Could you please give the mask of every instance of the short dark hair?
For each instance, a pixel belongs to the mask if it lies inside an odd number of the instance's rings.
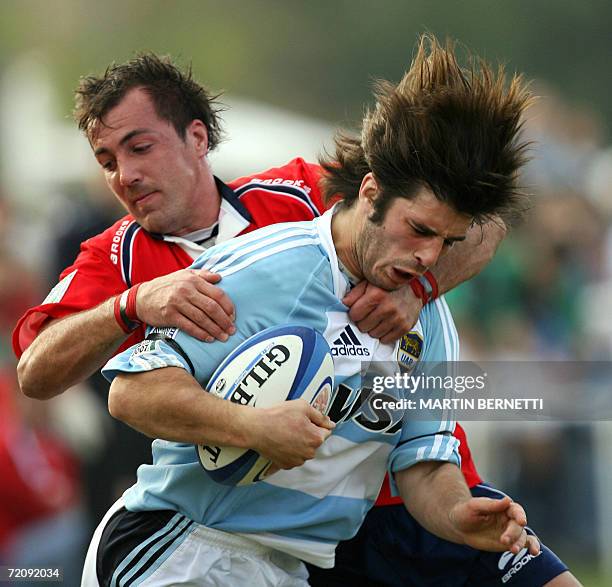
[[[518,171],[527,160],[526,153],[529,143],[519,140],[523,114],[532,99],[527,86],[520,75],[514,75],[508,85],[501,65],[495,74],[483,60],[470,56],[468,69],[463,69],[457,62],[454,43],[449,40],[443,48],[432,35],[422,35],[419,41],[417,52],[409,70],[397,85],[382,80],[376,83],[374,108],[366,112],[359,138],[343,133],[336,135],[334,156],[324,156],[320,162],[324,169],[323,189],[326,202],[339,196],[348,207],[356,201],[363,177],[371,171],[381,189],[372,221],[381,222],[394,197],[413,197],[421,186],[429,188],[439,200],[447,203],[458,212],[468,215],[480,223],[496,215],[510,221],[526,208],[528,198],[517,186]]]
[[[168,58],[148,52],[140,54],[123,64],[111,64],[102,76],[88,76],[81,78],[75,93],[75,103],[74,118],[79,128],[89,137],[94,126],[134,88],[141,87],[149,94],[159,117],[172,124],[179,136],[184,140],[187,126],[195,119],[201,120],[207,126],[209,150],[214,149],[221,140],[221,121],[218,113],[223,109],[217,101],[218,95],[213,95],[193,79],[191,66],[184,73]]]

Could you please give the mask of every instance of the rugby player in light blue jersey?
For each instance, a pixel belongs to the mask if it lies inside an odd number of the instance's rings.
[[[430,267],[453,242],[462,240],[471,224],[513,209],[520,201],[515,184],[525,146],[516,140],[522,113],[529,99],[520,79],[514,77],[508,88],[490,71],[468,81],[458,69],[452,55],[433,42],[429,56],[422,50],[399,86],[381,86],[377,107],[365,119],[362,140],[370,169],[334,209],[315,221],[268,227],[209,249],[193,266],[221,274],[223,288],[235,303],[237,334],[226,343],[205,344],[173,328],[110,360],[104,372],[113,381],[108,404],[113,415],[153,438],[153,464],[139,467],[137,482],[109,512],[94,534],[85,565],[83,585],[308,585],[304,561],[326,568],[333,566],[335,544],[354,535],[373,502],[387,469],[410,512],[424,527],[443,538],[481,550],[518,552],[526,546],[534,556],[540,551],[537,539],[526,534],[524,509],[509,499],[473,498],[459,470],[453,421],[413,421],[401,417],[382,430],[370,425],[366,414],[357,407],[362,361],[402,362],[401,342],[389,346],[357,330],[341,301],[353,282],[363,280],[393,291]],[[343,408],[335,424],[300,399],[267,409],[242,406],[219,399],[201,390],[218,364],[242,341],[265,328],[290,323],[309,325],[323,334],[331,346],[354,345],[362,353],[334,353],[336,385],[343,390]],[[227,445],[255,449],[283,469],[254,485],[234,488],[214,483],[202,470],[194,448],[198,444]],[[443,299],[423,309],[415,332],[424,340],[421,360],[455,358],[456,332]],[[338,164],[350,168],[347,158]]]

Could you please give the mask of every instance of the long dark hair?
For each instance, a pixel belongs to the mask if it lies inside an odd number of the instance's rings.
[[[455,44],[449,40],[443,48],[432,35],[422,35],[419,41],[417,52],[409,70],[397,85],[378,80],[375,87],[376,104],[364,117],[359,138],[342,132],[336,136],[334,153],[321,159],[324,170],[323,189],[326,201],[339,196],[348,207],[356,200],[363,177],[371,170],[381,190],[373,220],[380,222],[394,196],[411,198],[422,185],[457,211],[472,216],[478,223],[497,215],[509,221],[527,207],[527,197],[517,186],[518,171],[527,160],[526,153],[529,144],[520,140],[523,113],[531,101],[531,95],[521,76],[515,74],[507,84],[503,66],[495,71],[483,60],[470,56],[467,69],[459,66],[455,53]]]

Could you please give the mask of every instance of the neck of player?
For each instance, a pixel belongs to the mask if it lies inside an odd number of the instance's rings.
[[[354,205],[350,208],[341,207],[338,211],[334,213],[331,225],[331,231],[335,249],[339,260],[353,276],[360,280],[364,278],[358,252],[358,240],[362,230],[363,217],[357,213],[357,205]]]

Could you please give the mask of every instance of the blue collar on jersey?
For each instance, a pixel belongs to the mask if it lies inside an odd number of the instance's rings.
[[[244,205],[240,201],[237,194],[226,184],[214,175],[215,182],[218,190],[222,198],[228,202],[242,217],[250,223],[252,221],[252,217],[250,213]]]
[[[244,219],[250,223],[252,220],[251,214],[247,209],[240,201],[236,193],[226,184],[217,177],[214,176],[216,186],[221,196],[221,198],[231,205]],[[162,234],[149,232],[152,238],[159,240],[164,240],[164,236]]]

